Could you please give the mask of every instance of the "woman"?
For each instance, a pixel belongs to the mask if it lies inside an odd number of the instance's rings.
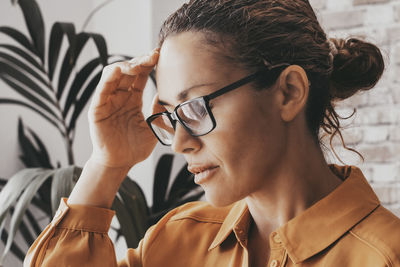
[[[327,165],[319,142],[321,134],[340,135],[340,124],[333,104],[360,91],[372,88],[380,78],[385,66],[379,49],[372,44],[356,39],[342,40],[328,39],[321,28],[311,7],[306,0],[219,0],[192,0],[169,17],[160,31],[160,47],[147,56],[128,62],[117,63],[106,67],[91,104],[89,116],[93,152],[68,200],[63,200],[54,219],[32,246],[25,260],[25,266],[287,266],[400,266],[400,220],[381,205],[360,170],[353,166]],[[189,171],[195,174],[195,182],[203,187],[208,204],[203,202],[188,203],[170,212],[148,230],[137,248],[128,250],[126,258],[117,264],[112,244],[107,235],[113,212],[109,209],[120,184],[131,167],[147,158],[158,140],[186,158]],[[155,66],[158,91],[153,101],[153,115],[146,120],[142,114],[142,95],[149,73]]]

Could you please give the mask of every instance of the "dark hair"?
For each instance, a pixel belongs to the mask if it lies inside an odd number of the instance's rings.
[[[164,40],[169,36],[189,31],[204,33],[205,41],[218,48],[223,57],[234,62],[251,71],[257,71],[269,64],[289,63],[299,65],[304,69],[311,84],[309,96],[306,108],[306,118],[309,129],[315,138],[321,143],[319,135],[321,127],[330,136],[330,144],[332,148],[333,137],[338,134],[342,141],[344,147],[353,151],[345,145],[340,130],[340,117],[335,111],[334,107],[335,101],[347,98],[362,90],[367,90],[373,87],[382,75],[384,68],[384,63],[380,50],[373,44],[354,38],[346,39],[328,39],[320,25],[308,0],[191,0],[167,18],[162,27],[159,36],[159,47],[163,44]],[[255,84],[258,89],[267,87],[273,84],[276,79],[267,83],[261,78]]]

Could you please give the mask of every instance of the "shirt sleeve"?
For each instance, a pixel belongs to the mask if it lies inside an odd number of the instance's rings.
[[[24,260],[24,267],[50,267],[83,266],[138,267],[142,266],[141,260],[143,239],[139,244],[137,249],[129,249],[125,259],[118,263],[116,258],[113,244],[108,235],[108,231],[115,212],[109,209],[80,205],[71,205],[67,204],[67,199],[63,198],[57,211],[53,219],[31,246]]]

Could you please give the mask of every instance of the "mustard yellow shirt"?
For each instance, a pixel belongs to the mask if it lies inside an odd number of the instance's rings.
[[[49,266],[53,267],[80,266],[181,267],[195,266],[232,267],[247,267],[249,260],[247,246],[248,230],[252,219],[245,201],[241,200],[227,207],[214,207],[204,202],[192,202],[176,208],[163,217],[156,225],[150,227],[136,249],[128,249],[125,258],[117,264],[113,245],[107,234],[114,212],[107,209],[77,205],[68,205],[64,198],[56,215],[50,224],[32,245],[25,259],[24,266]],[[272,233],[270,237],[270,258],[267,267],[293,266],[356,267],[400,267],[400,219],[382,206],[360,170],[355,167],[332,165],[332,170],[345,181],[328,195]]]

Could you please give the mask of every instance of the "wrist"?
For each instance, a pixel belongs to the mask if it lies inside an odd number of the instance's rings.
[[[130,167],[121,167],[109,166],[100,161],[91,158],[86,162],[81,175],[68,200],[68,204],[77,204],[93,206],[104,208],[110,208],[121,183],[122,183],[130,169]]]
[[[116,165],[112,165],[103,160],[98,158],[94,155],[91,155],[85,165],[91,168],[96,169],[100,171],[115,174],[126,175],[129,171],[133,165],[131,166],[126,166],[122,165],[120,166]]]

